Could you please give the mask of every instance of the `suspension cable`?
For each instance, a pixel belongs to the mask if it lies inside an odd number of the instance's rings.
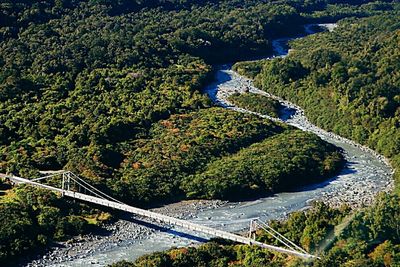
[[[104,196],[101,198],[108,198],[108,199],[116,202],[121,204],[125,204],[124,203],[112,197],[101,191],[95,187],[91,185],[87,182],[78,176],[71,172],[66,172],[72,175],[73,177],[70,178],[74,179],[77,183],[77,180],[81,181],[84,185],[80,184],[81,186],[90,191],[94,193],[93,191],[97,192],[97,194],[102,195]],[[93,190],[88,189],[87,187],[91,188]],[[75,178],[75,179],[73,178],[74,176]]]
[[[292,249],[296,250],[296,249],[301,251],[304,253],[309,253],[304,250],[304,249],[297,245],[293,242],[275,230],[267,224],[258,219],[257,218],[256,224],[258,225],[268,233],[274,237],[279,241],[288,247]],[[290,243],[293,246],[288,245],[286,242]],[[283,241],[284,239],[286,241]],[[282,238],[283,240],[281,240]]]
[[[57,173],[53,174],[37,178],[32,179],[30,180],[36,182],[38,181],[54,177],[58,176],[62,173]]]

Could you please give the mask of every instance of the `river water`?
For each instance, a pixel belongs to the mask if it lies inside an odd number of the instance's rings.
[[[328,142],[342,148],[348,163],[339,175],[326,182],[300,188],[294,192],[286,192],[248,202],[228,203],[214,209],[208,209],[196,211],[189,221],[233,232],[245,229],[249,224],[250,219],[257,217],[263,220],[278,219],[283,218],[291,212],[308,208],[313,200],[322,200],[334,205],[341,203],[347,203],[354,206],[369,205],[378,192],[391,190],[393,186],[392,171],[389,165],[385,163],[385,159],[372,151],[343,138],[327,132],[309,123],[302,110],[293,104],[282,101],[286,107],[286,114],[279,120],[304,130],[313,132]],[[111,243],[97,250],[85,251],[73,259],[59,258],[59,263],[50,262],[43,259],[29,263],[32,266],[103,266],[121,260],[134,260],[144,254],[176,247],[185,246],[199,242],[194,236],[210,238],[178,228],[172,228],[165,230],[151,230],[139,239],[133,238],[116,243]],[[216,104],[241,112],[249,112],[232,105],[226,99],[231,93],[248,91],[259,94],[269,95],[253,86],[252,82],[232,71],[230,65],[223,65],[216,73],[216,81],[204,90]],[[288,52],[285,46],[289,39],[281,39],[273,41],[275,56],[285,56]],[[334,24],[324,25],[330,30],[336,28]],[[309,24],[306,28],[306,33],[312,33]],[[264,117],[268,117],[261,114],[256,114]]]

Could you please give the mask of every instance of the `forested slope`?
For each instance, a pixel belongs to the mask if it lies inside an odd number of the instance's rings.
[[[0,198],[0,263],[3,266],[12,266],[12,264],[6,260],[14,259],[21,255],[34,252],[38,252],[45,246],[55,241],[65,240],[79,234],[87,233],[90,229],[96,229],[97,224],[110,220],[109,214],[100,212],[94,209],[78,203],[71,203],[67,202],[61,197],[47,190],[23,186],[10,191]]]
[[[389,2],[372,5],[365,1],[285,1],[228,0],[222,1],[159,1],[57,0],[43,1],[7,0],[0,2],[0,171],[28,177],[39,177],[39,170],[67,169],[87,178],[102,189],[128,202],[142,205],[194,196],[230,198],[221,188],[211,194],[194,192],[184,178],[190,175],[201,177],[203,170],[220,172],[219,161],[236,159],[232,155],[240,151],[237,157],[252,158],[252,145],[274,135],[275,141],[286,141],[283,133],[292,135],[291,129],[250,116],[233,114],[221,109],[208,109],[211,103],[199,90],[209,81],[213,63],[229,61],[272,51],[270,39],[296,33],[301,29],[301,24],[322,17],[326,20],[350,14],[364,16],[393,8]],[[80,217],[75,228],[76,213],[60,211],[64,200],[51,201],[55,196],[50,194],[41,205],[28,201],[21,206],[1,204],[2,214],[0,224],[8,226],[0,228],[0,261],[25,252],[34,246],[47,244],[53,239],[63,238],[55,229],[70,229],[69,234],[79,233],[85,228]],[[333,147],[321,145],[314,153],[322,157],[314,158],[299,148],[306,144],[312,146],[321,140],[298,134],[298,142],[290,148],[314,167],[313,180],[337,171],[341,159]],[[47,226],[40,225],[40,216],[49,215],[44,210],[53,212],[60,219]],[[295,176],[297,169],[293,168],[288,175],[300,184],[307,182]],[[32,241],[20,240],[13,233],[29,236]],[[15,222],[19,217],[26,218],[24,228]],[[244,186],[258,192],[261,184],[257,188],[245,181]],[[192,130],[199,131],[197,137],[189,136]],[[20,189],[31,196],[30,189]],[[270,187],[265,187],[264,192],[271,192]],[[326,8],[334,11],[325,12]],[[18,210],[21,214],[14,216]]]
[[[112,176],[124,156],[116,144],[124,141],[148,138],[151,124],[176,113],[183,113],[209,106],[209,100],[198,91],[206,81],[211,69],[205,62],[233,59],[235,55],[245,55],[269,50],[269,39],[277,35],[299,30],[290,26],[299,24],[300,16],[296,9],[284,3],[276,5],[265,3],[233,1],[208,1],[166,2],[167,6],[159,5],[157,1],[146,1],[136,5],[134,1],[32,1],[12,1],[1,3],[3,14],[1,22],[2,41],[0,47],[0,98],[1,170],[25,176],[36,175],[38,169],[58,169],[66,166],[79,173],[97,180]],[[109,157],[121,160],[112,164],[96,160]]]
[[[343,166],[342,156],[336,147],[323,141],[313,134],[306,133],[299,130],[291,130],[266,139],[234,154],[208,164],[203,172],[187,177],[183,187],[189,196],[224,199],[240,199],[246,197],[254,198],[256,196],[295,188],[302,184],[315,183],[326,177],[332,175]]]

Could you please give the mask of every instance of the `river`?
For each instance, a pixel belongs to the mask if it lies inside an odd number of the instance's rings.
[[[291,212],[308,208],[313,200],[321,200],[335,206],[344,203],[357,207],[371,204],[376,194],[382,191],[390,191],[393,187],[392,170],[383,157],[368,149],[336,135],[325,131],[310,123],[304,115],[302,109],[288,102],[280,100],[286,108],[285,114],[279,120],[304,130],[313,132],[328,142],[342,148],[347,161],[346,165],[339,175],[327,181],[301,188],[294,192],[286,192],[248,202],[226,203],[211,202],[208,206],[197,208],[187,214],[180,216],[193,222],[229,231],[241,231],[247,227],[251,218],[257,217],[263,220],[278,219],[283,218]],[[163,229],[149,228],[128,219],[119,222],[112,227],[111,234],[100,237],[90,237],[90,241],[84,239],[84,243],[78,243],[55,249],[37,260],[30,262],[27,266],[103,266],[121,260],[134,260],[141,255],[170,248],[190,245],[200,242],[193,235],[198,235],[179,228]],[[273,97],[253,86],[250,80],[240,76],[231,69],[231,65],[223,65],[217,70],[214,83],[208,86],[205,91],[216,104],[240,112],[250,112],[234,106],[225,99],[232,93],[247,91]],[[273,41],[275,56],[271,57],[286,56],[288,52],[286,45],[290,38],[285,38]],[[321,25],[330,30],[334,30],[335,24]],[[196,204],[191,203],[186,205],[183,209],[189,209]],[[311,26],[307,24],[306,33],[312,33]],[[256,114],[263,117],[269,118],[262,114]],[[203,239],[209,237],[200,235]]]

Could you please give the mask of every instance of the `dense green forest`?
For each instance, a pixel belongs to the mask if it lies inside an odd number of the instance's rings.
[[[152,138],[144,140],[138,140],[130,144],[124,145],[126,152],[125,160],[121,165],[122,179],[120,184],[110,180],[110,185],[116,192],[120,192],[119,197],[126,195],[126,199],[137,201],[135,202],[164,201],[172,197],[176,198],[183,197],[184,192],[180,190],[183,178],[191,174],[203,171],[207,163],[220,158],[234,153],[240,149],[244,149],[252,143],[257,142],[285,131],[285,127],[260,119],[255,116],[249,116],[218,108],[210,108],[195,112],[172,116],[168,119],[154,124],[150,131]]]
[[[198,89],[208,81],[211,68],[209,63],[232,60],[258,53],[267,53],[271,50],[270,39],[300,32],[301,24],[312,20],[313,13],[326,9],[327,5],[342,7],[347,1],[251,1],[156,1],[58,1],[5,1],[1,2],[0,89],[0,171],[29,176],[39,175],[36,170],[68,168],[100,182],[113,175],[124,158],[120,142],[148,138],[148,131],[152,124],[173,114],[196,110],[210,105],[206,97],[200,94]],[[352,4],[365,4],[361,6],[347,5],[355,14],[364,10],[363,15],[391,8],[390,3],[373,6],[365,1],[348,1]],[[113,162],[100,162],[98,158],[114,158]]]
[[[333,174],[343,166],[342,156],[333,145],[328,144],[313,134],[297,130],[279,134],[242,150],[235,154],[210,163],[203,172],[192,176],[187,176],[183,186],[189,196],[208,198],[228,199],[248,197],[254,197],[259,194],[271,193],[289,189],[307,183],[314,183]]]
[[[268,115],[272,117],[279,117],[279,113],[283,106],[276,100],[258,94],[244,93],[240,94],[236,93],[228,97],[228,100],[237,106],[249,110],[262,114]]]
[[[166,2],[166,7],[154,1],[145,1],[137,4],[133,1],[33,1],[11,1],[1,3],[3,16],[1,22],[2,40],[0,48],[0,135],[0,171],[9,172],[23,176],[38,176],[37,170],[66,168],[102,183],[108,178],[116,176],[125,157],[123,143],[148,138],[152,124],[171,115],[193,111],[210,105],[209,100],[198,92],[207,81],[212,67],[204,62],[233,59],[235,55],[246,55],[269,50],[269,39],[276,35],[298,30],[299,22],[302,18],[296,8],[284,3],[280,4],[234,1],[186,1]]]
[[[334,173],[342,165],[342,159],[337,150],[314,136],[300,133],[288,127],[250,116],[213,108],[208,98],[201,93],[201,89],[210,79],[214,64],[271,52],[271,39],[301,33],[302,24],[318,20],[330,21],[347,16],[363,17],[397,8],[391,1],[301,0],[220,0],[148,0],[144,1],[116,0],[55,0],[45,1],[5,0],[0,3],[0,170],[25,177],[38,177],[40,170],[68,169],[88,179],[102,189],[127,202],[144,205],[190,197],[218,197],[230,199],[234,191],[241,187],[251,193],[269,193],[289,186],[311,182]],[[56,195],[27,187],[12,189],[1,199],[0,262],[27,251],[87,230],[89,211],[60,199]],[[254,158],[263,149],[277,150],[279,142],[286,142],[290,135],[293,142],[278,153],[296,153],[297,158],[290,163],[277,156],[278,166],[288,165],[284,170],[270,169],[280,177],[276,181],[264,173],[256,173],[258,164],[268,164],[268,158],[260,158],[246,175],[247,179],[233,174],[234,186],[222,183],[218,188],[214,187],[210,175],[224,172],[223,165]],[[312,166],[310,180],[305,180],[299,162]],[[207,186],[200,190],[188,177]],[[56,218],[44,225],[46,217]]]
[[[24,253],[32,252],[32,249],[44,247],[55,240],[64,240],[78,234],[84,233],[96,227],[96,224],[106,221],[110,218],[109,214],[99,212],[85,206],[74,203],[67,202],[55,194],[47,190],[28,187],[20,187],[13,190],[8,191],[6,195],[0,198],[0,264],[6,264],[6,260]]]

